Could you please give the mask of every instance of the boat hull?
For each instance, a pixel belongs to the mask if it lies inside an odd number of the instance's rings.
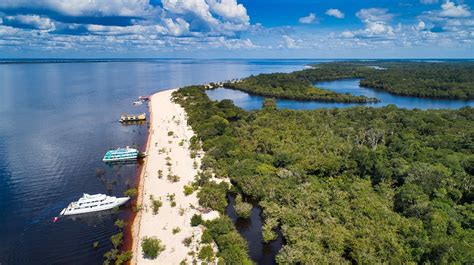
[[[111,158],[113,159],[107,158],[103,158],[102,162],[112,162],[129,161],[133,161],[138,159],[138,157],[131,157],[129,158]]]
[[[126,197],[122,198],[117,198],[117,203],[116,203],[109,205],[100,206],[92,208],[86,209],[80,209],[71,211],[67,211],[67,208],[65,208],[61,211],[60,215],[62,216],[66,216],[73,215],[89,213],[103,211],[113,209],[113,208],[121,206],[128,202],[130,198]]]

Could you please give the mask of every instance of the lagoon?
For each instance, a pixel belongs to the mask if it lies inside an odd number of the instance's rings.
[[[277,99],[277,108],[301,110],[328,108],[343,108],[359,106],[380,107],[386,106],[392,104],[400,108],[413,109],[456,109],[469,106],[474,108],[474,100],[465,101],[461,100],[438,99],[403,96],[396,95],[380,90],[363,87],[359,85],[360,79],[344,79],[340,80],[315,83],[316,87],[325,89],[344,94],[347,93],[358,96],[363,95],[369,97],[375,97],[381,100],[379,103],[342,103],[292,100],[282,99]],[[206,92],[209,97],[214,100],[231,99],[238,106],[246,110],[253,110],[260,109],[265,97],[250,94],[246,92],[224,88],[219,88],[214,90],[210,90]]]

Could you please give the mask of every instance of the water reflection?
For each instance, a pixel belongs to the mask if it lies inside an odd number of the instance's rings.
[[[358,106],[381,107],[393,104],[400,108],[415,109],[440,109],[444,108],[451,109],[456,109],[468,106],[474,107],[474,100],[467,101],[461,100],[437,99],[402,96],[395,95],[381,90],[377,90],[360,86],[359,83],[360,79],[346,79],[334,81],[316,83],[314,86],[343,94],[347,93],[358,96],[362,95],[369,97],[375,97],[381,100],[381,102],[375,103],[339,103],[329,102],[303,101],[279,99],[277,101],[278,108],[301,110],[309,109],[332,108],[344,108]],[[264,99],[262,96],[251,95],[245,92],[223,88],[219,88],[214,90],[210,90],[206,92],[209,97],[214,100],[231,99],[238,106],[247,110],[253,110],[260,109]]]

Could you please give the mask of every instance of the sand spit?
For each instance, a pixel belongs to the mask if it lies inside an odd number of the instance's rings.
[[[194,134],[192,130],[187,124],[185,110],[180,106],[172,102],[171,96],[174,89],[155,93],[151,98],[149,105],[151,117],[145,162],[140,178],[138,204],[142,208],[135,218],[132,230],[133,240],[132,247],[133,257],[131,264],[178,264],[184,260],[188,264],[192,263],[192,257],[188,253],[192,251],[198,252],[199,243],[202,233],[201,227],[192,227],[190,221],[192,216],[199,213],[196,192],[188,196],[183,193],[184,185],[192,183],[200,165],[200,158],[192,159],[189,147],[189,140]],[[146,236],[159,238],[166,249],[154,260],[143,257],[141,246],[141,239]],[[153,213],[150,196],[161,201],[162,205],[156,215]],[[206,219],[211,219],[218,216],[218,212],[211,212],[202,216]],[[188,246],[183,245],[183,239],[193,237],[192,243]],[[179,181],[173,182],[168,179],[169,174],[179,176]],[[172,206],[170,196],[174,196],[175,206]]]

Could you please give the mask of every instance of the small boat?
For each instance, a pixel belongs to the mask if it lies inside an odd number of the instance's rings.
[[[118,120],[122,123],[130,122],[141,121],[145,121],[146,119],[146,113],[143,113],[139,114],[122,114],[120,120]]]
[[[137,101],[133,102],[133,105],[137,106],[138,105],[142,105],[143,103],[143,101]]]
[[[72,202],[65,208],[60,212],[61,217],[62,216],[80,214],[88,213],[93,212],[107,210],[120,206],[126,203],[131,197],[119,197],[119,198],[112,196],[108,196],[104,194],[95,194],[91,195],[84,193],[82,197],[78,201]]]
[[[104,163],[105,162],[113,162],[120,161],[135,160],[137,159],[139,155],[139,151],[137,149],[131,148],[127,146],[126,148],[120,148],[112,150],[107,151],[103,158]]]

